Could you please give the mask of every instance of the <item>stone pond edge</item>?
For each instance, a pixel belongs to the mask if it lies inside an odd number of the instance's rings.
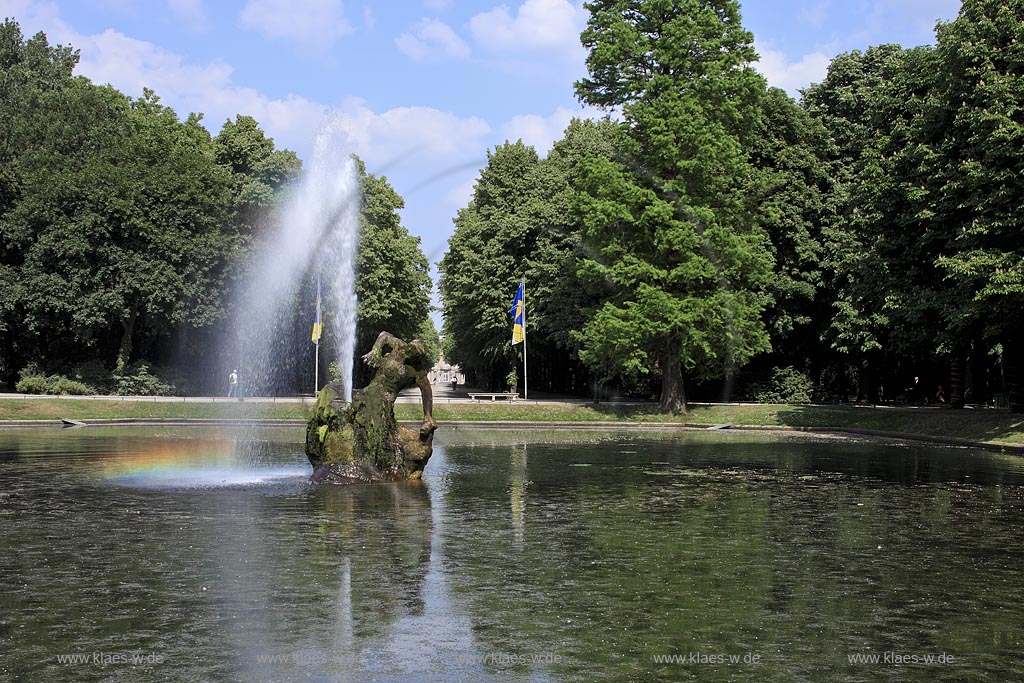
[[[585,422],[555,421],[446,421],[440,426],[439,431],[474,428],[512,430],[569,429],[599,431],[614,429],[629,431],[666,431],[670,430],[707,431],[712,429],[744,431],[795,432],[813,434],[844,434],[976,448],[1024,456],[1024,444],[1004,442],[982,441],[951,437],[850,427],[809,427],[785,425],[713,425],[693,423],[675,423],[620,421],[589,421]],[[258,419],[176,418],[103,418],[99,419],[76,420],[74,424],[58,419],[22,420],[0,420],[0,429],[34,427],[128,426],[235,426],[288,427],[306,425],[304,419]],[[417,426],[419,421],[399,421],[402,425]]]

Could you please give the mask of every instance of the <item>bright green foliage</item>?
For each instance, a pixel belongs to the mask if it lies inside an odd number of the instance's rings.
[[[364,164],[358,162],[361,181],[361,206],[358,251],[356,259],[357,329],[356,358],[369,351],[381,331],[387,331],[404,340],[410,341],[418,336],[429,318],[431,281],[429,275],[429,264],[420,247],[420,238],[412,236],[402,224],[398,211],[404,207],[404,201],[385,179],[366,173]],[[360,386],[370,377],[362,363],[357,361],[355,365],[358,380],[355,385]]]
[[[771,267],[771,258],[744,195],[752,171],[744,145],[752,138],[765,83],[750,65],[756,58],[752,35],[741,27],[738,4],[732,0],[688,0],[680,3],[657,0],[600,0],[586,4],[592,14],[581,40],[591,51],[586,63],[590,76],[575,85],[582,101],[601,106],[621,106],[631,150],[626,160],[600,159],[589,164],[580,201],[587,241],[600,253],[581,267],[588,276],[605,278],[615,289],[614,297],[599,308],[578,336],[582,345],[581,359],[608,374],[660,373],[662,380],[661,405],[667,410],[685,410],[682,371],[698,376],[726,375],[769,346],[761,315],[766,301],[761,291]]]
[[[807,375],[790,366],[789,367],[775,368],[769,380],[763,383],[754,385],[750,389],[750,393],[758,403],[778,404],[811,403],[813,395],[814,384]]]
[[[248,235],[261,232],[260,228],[279,205],[284,195],[283,190],[298,177],[301,170],[301,162],[293,151],[287,150],[276,150],[272,138],[267,138],[253,117],[240,115],[233,121],[229,120],[225,122],[219,134],[214,138],[215,156],[218,163],[227,167],[231,173],[231,203],[230,214],[238,232]]]
[[[933,147],[942,162],[933,176],[939,181],[933,210],[954,236],[938,263],[952,286],[963,289],[973,300],[951,323],[958,329],[981,327],[985,333],[996,338],[1019,337],[1024,330],[1020,313],[1024,306],[1024,223],[1020,208],[1024,202],[1024,40],[1024,3],[1020,0],[965,0],[957,20],[939,27],[937,50],[944,72],[937,94],[944,112],[941,140]]]

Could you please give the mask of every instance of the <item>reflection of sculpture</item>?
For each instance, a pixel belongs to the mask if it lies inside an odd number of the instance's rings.
[[[307,423],[306,452],[315,469],[312,482],[347,483],[420,478],[432,451],[432,438],[437,425],[432,416],[432,394],[427,375],[431,365],[425,343],[419,340],[407,343],[383,331],[362,360],[377,370],[375,376],[365,388],[354,392],[351,405],[339,400],[341,385],[334,381],[321,390],[314,413]],[[424,415],[419,431],[399,426],[394,415],[394,403],[400,391],[415,385],[420,388]]]

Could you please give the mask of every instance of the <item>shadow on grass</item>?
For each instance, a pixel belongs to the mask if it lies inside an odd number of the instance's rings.
[[[959,438],[977,441],[999,441],[1017,443],[1024,443],[1024,415],[986,408],[956,410],[946,407],[897,408],[849,405],[796,405],[792,406],[777,406],[779,424],[802,427],[842,427]]]

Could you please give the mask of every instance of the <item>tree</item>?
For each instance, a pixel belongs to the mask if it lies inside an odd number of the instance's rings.
[[[22,305],[27,294],[20,273],[23,255],[4,227],[3,217],[19,200],[25,191],[21,168],[21,157],[32,144],[29,122],[45,115],[39,103],[46,94],[63,88],[71,83],[73,70],[78,61],[78,52],[63,46],[51,47],[44,33],[40,33],[26,41],[17,22],[9,19],[0,24],[0,145],[0,259],[0,337],[4,341],[0,347],[0,383],[10,380],[24,358],[33,352],[23,334],[15,332],[24,316]]]
[[[207,326],[222,314],[224,271],[233,248],[232,236],[223,232],[227,179],[214,160],[209,135],[198,125],[183,123],[150,92],[133,102],[111,88],[94,86],[85,79],[75,79],[66,87],[43,96],[46,116],[34,118],[27,134],[35,144],[21,156],[21,174],[25,189],[22,198],[3,218],[5,236],[22,257],[18,275],[24,284],[24,331],[49,345],[53,357],[69,360],[85,355],[108,355],[118,369],[128,365],[140,328],[150,337],[168,335],[175,325]]]
[[[950,313],[962,307],[962,295],[946,283],[937,263],[951,237],[950,226],[935,214],[939,195],[932,179],[942,174],[944,163],[931,147],[945,127],[934,102],[942,71],[932,48],[904,49],[896,45],[884,45],[836,57],[825,80],[805,93],[804,106],[823,124],[835,143],[830,161],[836,181],[835,213],[823,232],[827,256],[825,260],[834,306],[831,325],[825,336],[835,350],[845,354],[856,366],[861,380],[860,397],[873,402],[879,400],[880,376],[892,376],[890,397],[898,395],[921,370],[936,367],[944,354],[949,354],[961,335],[949,327]]]
[[[826,129],[782,90],[770,87],[761,104],[762,113],[750,146],[751,164],[757,171],[751,178],[748,196],[757,221],[767,233],[775,267],[766,289],[769,299],[765,314],[765,322],[772,341],[773,353],[765,360],[780,366],[794,365],[806,370],[821,366],[823,359],[819,349],[822,320],[829,314],[822,262],[822,223],[830,216],[833,181],[824,157],[828,148]]]
[[[419,336],[429,322],[431,282],[429,274],[429,262],[421,250],[419,238],[411,235],[402,224],[398,211],[404,207],[404,199],[391,187],[386,178],[367,173],[364,164],[358,161],[361,191],[360,232],[356,259],[357,335],[356,358],[369,351],[380,332],[386,331],[408,342]],[[362,364],[356,362],[356,375],[360,385],[370,378]]]
[[[455,230],[449,241],[449,249],[438,266],[441,272],[439,285],[444,313],[444,337],[451,346],[447,361],[458,364],[470,383],[489,387],[500,386],[509,372],[516,367],[515,351],[510,344],[511,325],[507,314],[517,285],[529,264],[537,228],[528,218],[524,207],[533,201],[536,191],[535,173],[541,161],[534,149],[518,141],[498,146],[488,153],[488,161],[475,185],[473,197],[468,206],[459,210],[455,220]]]
[[[935,218],[947,226],[952,239],[937,260],[950,285],[966,294],[968,301],[950,312],[948,325],[963,336],[975,334],[988,340],[989,345],[1001,341],[1013,408],[1024,411],[1024,384],[1019,380],[1020,347],[1024,340],[1024,327],[1019,314],[1024,302],[1024,243],[1021,238],[1024,221],[1020,214],[1024,183],[1020,170],[1024,161],[1024,43],[1024,1],[964,0],[958,19],[937,28],[937,47],[942,77],[937,88],[941,136],[929,146]]]
[[[302,165],[296,154],[289,150],[276,150],[273,139],[267,137],[252,116],[237,115],[235,121],[227,120],[214,140],[216,161],[231,170],[231,200],[230,215],[239,233],[247,235],[256,234],[273,210],[278,207],[284,195],[284,190],[299,177]]]
[[[579,333],[582,359],[608,373],[659,373],[662,379],[661,406],[668,411],[685,411],[684,371],[697,376],[728,374],[769,345],[761,316],[766,300],[761,290],[772,264],[763,233],[755,224],[743,193],[751,170],[744,146],[752,135],[766,83],[750,66],[756,60],[752,35],[741,27],[738,4],[733,0],[689,0],[672,4],[658,0],[598,0],[585,4],[591,14],[581,40],[590,51],[587,59],[588,77],[576,83],[577,96],[586,104],[621,108],[631,147],[629,159],[594,159],[584,180],[580,203],[587,238],[601,257],[584,262],[583,271],[611,282],[616,291]]]

